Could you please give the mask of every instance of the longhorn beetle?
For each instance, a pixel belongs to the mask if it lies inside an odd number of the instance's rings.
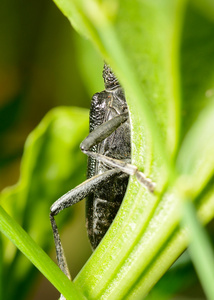
[[[100,242],[114,219],[124,197],[128,183],[129,175],[135,175],[141,184],[143,184],[150,192],[154,192],[154,183],[138,170],[136,166],[130,164],[131,160],[131,149],[130,128],[129,113],[125,97],[124,92],[117,79],[108,65],[104,63],[103,75],[105,90],[94,95],[91,102],[90,117],[90,133],[80,145],[82,152],[88,155],[88,179],[84,182],[61,197],[51,206],[50,219],[52,227],[56,249],[58,264],[62,271],[70,278],[70,276],[58,231],[54,217],[61,211],[87,197],[86,208],[86,223],[89,239],[93,249],[94,250]]]

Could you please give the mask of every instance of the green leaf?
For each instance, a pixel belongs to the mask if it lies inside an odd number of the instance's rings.
[[[190,238],[192,239],[192,243],[190,244],[189,251],[198,274],[202,284],[203,285],[209,299],[213,299],[214,292],[213,279],[214,277],[213,268],[209,265],[214,266],[214,257],[211,245],[205,231],[201,228],[200,224],[195,216],[196,216],[193,205],[190,201],[186,201],[185,205],[184,216],[184,222],[190,229]],[[213,207],[214,210],[214,204]],[[213,199],[214,201],[214,196]]]
[[[214,18],[212,21],[204,15],[204,10],[200,9],[194,6],[194,1],[191,1],[186,10],[185,15],[181,40],[181,56],[180,60],[181,76],[181,86],[182,96],[181,111],[182,115],[181,124],[181,140],[196,120],[202,109],[209,105],[210,99],[213,95],[214,81],[214,60],[213,56],[214,50],[214,42],[213,38],[214,34]],[[204,9],[208,9],[210,13],[214,15],[214,7],[210,8],[205,5],[207,1],[195,1],[201,4]]]
[[[199,114],[197,119],[194,124],[188,132],[185,137],[181,146],[179,154],[177,161],[177,168],[181,174],[180,180],[183,187],[182,188],[183,190],[188,189],[191,194],[193,198],[200,194],[209,182],[213,175],[214,157],[213,158],[214,148],[213,130],[214,122],[214,97],[203,110]]]
[[[180,0],[168,1],[137,1],[54,0],[79,33],[89,38],[102,56],[112,67],[125,90],[130,112],[132,139],[132,162],[156,183],[156,192],[152,194],[139,184],[135,178],[131,178],[127,192],[118,215],[101,243],[75,280],[76,285],[88,299],[142,299],[187,247],[189,240],[194,242],[198,239],[202,244],[203,238],[195,234],[197,226],[190,220],[191,216],[184,201],[189,198],[196,207],[199,219],[204,225],[213,218],[213,193],[212,189],[213,141],[210,126],[213,114],[213,107],[210,103],[213,94],[214,64],[214,45],[213,41],[214,25],[209,15],[205,14],[205,10],[201,11],[189,1]],[[54,151],[59,144],[55,142],[49,146],[49,140],[45,139],[48,152]],[[179,227],[185,209],[188,227]],[[41,198],[37,186],[32,189],[31,197]],[[28,179],[22,187],[24,196],[28,191]],[[31,164],[38,169],[37,161],[30,158]],[[39,175],[42,179],[47,173],[45,167]],[[17,206],[26,204],[17,197]],[[24,227],[29,224],[20,214]],[[64,171],[65,167],[62,159],[60,173]],[[202,251],[209,252],[209,243],[206,249],[202,246]],[[213,296],[209,289],[205,286],[207,294]],[[202,278],[204,269],[198,267]],[[43,148],[40,143],[39,148],[43,155]],[[44,158],[40,165],[46,166]],[[56,184],[56,191],[62,193]],[[80,167],[75,159],[75,166]],[[15,193],[22,193],[22,189]]]
[[[48,250],[53,244],[52,232],[49,219],[50,206],[63,194],[82,181],[83,181],[86,171],[86,159],[79,149],[79,145],[83,138],[87,135],[88,129],[88,110],[77,108],[62,107],[50,111],[44,119],[28,138],[25,147],[21,168],[21,176],[18,184],[13,187],[7,188],[1,195],[1,204],[11,216],[13,216],[24,228],[28,233],[43,249]],[[7,263],[2,271],[4,275],[3,280],[3,295],[7,295],[8,299],[22,299],[23,293],[27,293],[30,283],[35,276],[35,270],[30,262],[23,260],[23,256],[19,255],[13,245],[4,239],[4,259]],[[63,216],[59,216],[57,221],[60,227],[71,218],[68,210]],[[25,285],[25,289],[21,289],[21,285]]]
[[[2,207],[0,207],[0,229],[26,256],[55,286],[59,291],[64,293],[67,299],[75,299],[77,300],[82,299],[86,299],[78,290],[73,283],[72,284],[65,275],[46,254],[12,218],[6,213]],[[7,298],[9,296],[5,294]]]
[[[179,183],[182,177],[174,165],[180,142],[190,127],[187,117],[183,116],[183,106],[192,108],[196,116],[207,103],[207,101],[200,106],[202,94],[195,93],[193,88],[188,100],[186,95],[194,79],[192,75],[195,57],[199,68],[200,61],[197,57],[197,48],[190,42],[190,47],[186,50],[186,38],[189,32],[194,34],[196,20],[200,21],[200,25],[209,29],[211,34],[214,25],[201,16],[200,12],[191,20],[188,15],[194,14],[194,8],[184,1],[158,1],[142,2],[119,1],[109,4],[105,1],[55,1],[78,31],[88,37],[99,50],[104,58],[109,62],[125,89],[129,106],[132,126],[132,145],[133,163],[144,170],[157,184],[156,195],[153,196],[138,185],[133,178],[130,183],[128,191],[118,215],[102,242],[76,279],[76,283],[83,289],[86,296],[91,299],[107,298],[116,299],[143,297],[176,259],[184,250],[187,244],[187,235],[185,230],[179,230],[180,212],[180,203],[186,196],[186,186]],[[212,208],[212,197],[201,197],[199,212],[207,212],[207,207]],[[213,72],[209,60],[205,59],[206,63],[202,70],[209,68],[205,82],[211,83]],[[212,41],[207,47],[200,48],[201,42],[200,36],[195,33],[195,39],[200,51],[212,51],[213,47]],[[204,80],[196,79],[200,90],[205,92],[207,88]],[[212,213],[202,213],[202,219],[205,223],[212,218]],[[204,174],[203,183],[209,182],[211,167],[208,172]],[[205,184],[198,190],[197,197],[199,197]],[[193,166],[198,159],[197,154],[192,161]],[[210,158],[206,157],[206,165],[211,163]],[[183,64],[187,56],[190,60]]]

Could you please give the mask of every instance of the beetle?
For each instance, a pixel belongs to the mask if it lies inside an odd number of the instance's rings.
[[[107,64],[104,64],[103,75],[105,90],[96,94],[92,97],[90,113],[90,133],[81,144],[80,148],[88,157],[88,179],[84,182],[61,197],[51,206],[50,219],[52,227],[56,249],[58,264],[62,271],[70,278],[70,276],[54,216],[64,209],[69,207],[87,197],[86,206],[86,225],[89,239],[93,250],[97,247],[103,237],[114,219],[124,197],[129,179],[129,175],[135,175],[140,182],[153,193],[155,184],[141,172],[135,166],[131,164],[131,140],[129,112],[125,97],[124,92],[117,78]]]

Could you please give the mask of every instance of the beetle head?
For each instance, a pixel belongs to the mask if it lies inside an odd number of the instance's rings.
[[[120,86],[119,82],[117,78],[114,74],[110,67],[110,66],[105,63],[104,64],[103,73],[103,77],[106,90],[112,90]]]

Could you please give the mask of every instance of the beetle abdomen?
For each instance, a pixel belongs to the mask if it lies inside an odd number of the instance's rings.
[[[86,224],[87,226],[89,239],[93,249],[95,249],[100,242],[103,237],[113,221],[117,213],[125,194],[128,182],[129,175],[122,173],[119,175],[117,175],[106,183],[100,189],[96,191],[88,197],[86,207],[87,214],[86,215]]]

